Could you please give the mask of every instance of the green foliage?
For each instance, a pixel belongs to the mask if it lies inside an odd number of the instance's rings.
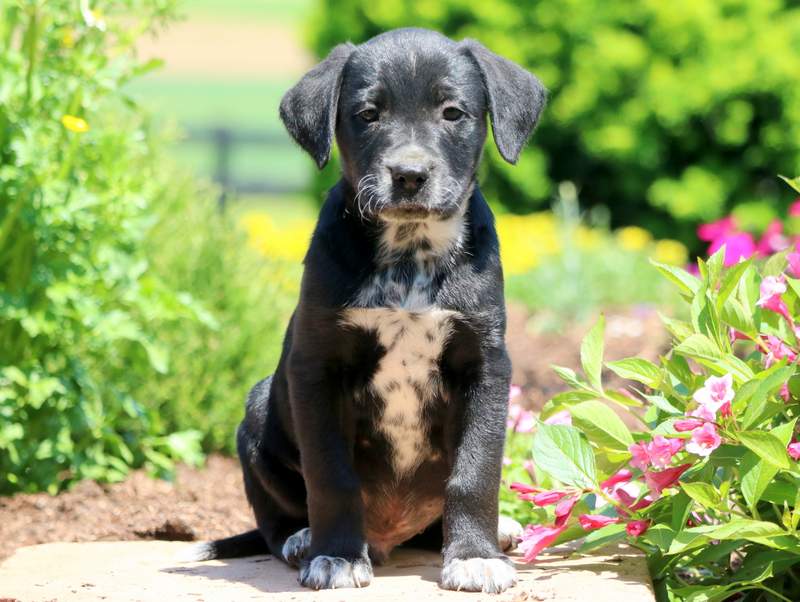
[[[798,600],[800,588],[791,567],[800,563],[800,452],[796,427],[800,411],[800,398],[792,384],[797,377],[799,294],[784,273],[786,259],[781,257],[760,265],[750,261],[723,269],[724,248],[699,266],[700,277],[661,266],[664,275],[681,293],[691,322],[666,321],[674,338],[672,348],[655,364],[635,357],[604,364],[614,372],[645,386],[635,391],[645,408],[635,412],[644,429],[632,433],[606,403],[624,404],[622,397],[604,388],[598,374],[603,361],[603,319],[588,334],[581,350],[584,377],[564,367],[556,371],[572,389],[556,396],[542,410],[541,419],[570,414],[573,427],[540,423],[531,444],[537,488],[565,491],[579,501],[574,514],[602,514],[619,523],[589,533],[584,548],[623,538],[645,551],[662,600],[724,600],[743,592],[743,600]],[[569,521],[564,528],[561,541],[588,535]],[[624,487],[624,493],[604,480],[614,476]],[[505,504],[519,515],[526,513],[506,498]]]
[[[594,0],[499,0],[494,2],[406,0],[324,0],[313,18],[310,40],[319,57],[344,40],[361,42],[383,31],[402,26],[428,26],[456,39],[471,37],[535,72],[550,90],[550,101],[531,146],[524,151],[517,166],[506,165],[490,142],[481,179],[487,197],[521,213],[541,206],[551,197],[557,183],[569,179],[579,186],[583,203],[610,207],[614,225],[634,223],[659,234],[694,244],[692,224],[724,215],[731,206],[741,204],[763,226],[790,197],[771,175],[773,169],[795,174],[800,166],[800,109],[795,92],[800,54],[790,51],[800,40],[800,7],[791,0],[681,0],[677,2],[646,1],[631,3]],[[335,165],[326,168],[326,184],[338,173]]]
[[[245,395],[255,383],[272,372],[277,364],[284,330],[297,296],[301,264],[267,258],[247,246],[244,232],[237,228],[234,216],[220,214],[208,193],[197,189],[191,181],[173,181],[156,203],[158,220],[144,241],[154,274],[186,293],[209,314],[203,321],[180,318],[163,321],[158,328],[159,343],[172,350],[169,369],[144,383],[139,394],[146,406],[155,410],[165,432],[192,428],[203,433],[203,446],[206,450],[235,453],[234,433],[243,415]]]
[[[148,210],[162,184],[155,138],[139,111],[128,104],[119,87],[151,66],[135,62],[132,47],[137,35],[162,23],[171,13],[170,1],[92,2],[93,13],[73,0],[17,1],[3,3],[0,14],[0,493],[46,489],[52,492],[81,478],[117,480],[131,467],[145,464],[158,473],[167,474],[174,459],[199,461],[198,433],[184,432],[165,436],[154,413],[143,404],[139,387],[149,379],[168,370],[168,357],[154,325],[160,320],[201,319],[190,299],[176,294],[154,275],[141,248],[150,220]]]

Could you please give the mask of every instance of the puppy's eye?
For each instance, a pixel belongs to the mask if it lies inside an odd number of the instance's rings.
[[[363,121],[367,123],[371,123],[377,121],[379,116],[377,109],[365,109],[357,114]]]
[[[455,107],[446,107],[443,111],[443,118],[448,121],[457,121],[463,117],[465,113],[459,109]]]

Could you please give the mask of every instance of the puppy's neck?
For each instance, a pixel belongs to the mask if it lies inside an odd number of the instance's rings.
[[[412,258],[419,263],[435,263],[450,258],[460,250],[464,242],[466,227],[466,219],[464,209],[445,219],[432,216],[426,219],[412,221],[400,220],[380,220],[380,233],[378,241],[377,259],[378,265],[387,265],[406,258]]]

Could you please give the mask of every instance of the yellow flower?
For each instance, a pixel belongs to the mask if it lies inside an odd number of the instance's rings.
[[[71,28],[66,28],[63,32],[61,40],[64,47],[70,49],[74,47],[75,41],[75,31]]]
[[[688,260],[688,250],[683,244],[677,241],[668,239],[664,239],[656,242],[653,254],[654,259],[662,263],[678,266],[682,266],[686,264]]]
[[[617,230],[616,235],[618,242],[622,248],[631,251],[637,251],[646,248],[652,240],[651,234],[646,230],[642,228],[634,226],[629,226]]]
[[[283,259],[293,262],[300,262],[303,258],[313,231],[314,223],[309,219],[298,219],[278,226],[270,215],[261,211],[251,211],[244,214],[240,219],[240,224],[247,233],[250,245],[265,256],[273,258]]]
[[[89,124],[82,118],[71,115],[65,115],[61,117],[61,122],[64,127],[69,130],[76,133],[86,133],[89,129]]]

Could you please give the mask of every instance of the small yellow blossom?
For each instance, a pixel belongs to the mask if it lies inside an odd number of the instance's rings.
[[[89,129],[89,124],[82,118],[71,115],[65,115],[61,117],[61,122],[64,127],[69,130],[76,133],[86,133]]]
[[[683,244],[677,241],[668,239],[664,239],[656,242],[653,254],[654,259],[662,263],[678,266],[682,266],[686,264],[688,260],[688,250]]]
[[[240,223],[247,234],[250,245],[265,256],[296,262],[302,261],[313,231],[314,223],[312,219],[300,219],[278,226],[270,215],[264,212],[256,211],[250,211],[241,216]]]
[[[70,49],[74,47],[75,43],[75,31],[71,28],[66,28],[63,32],[61,39],[62,44],[65,48]]]
[[[652,235],[646,230],[636,226],[628,226],[617,230],[616,234],[617,240],[622,248],[631,251],[639,251],[644,249],[652,242]]]

